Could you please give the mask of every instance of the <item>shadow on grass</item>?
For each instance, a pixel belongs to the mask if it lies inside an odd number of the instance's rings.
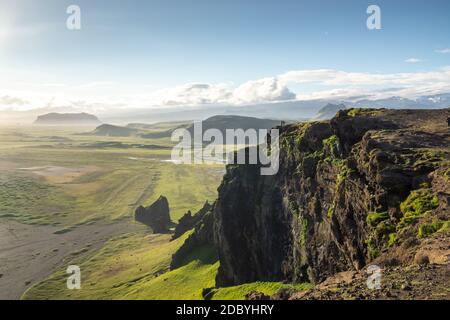
[[[192,262],[193,261],[198,261],[202,264],[207,264],[211,265],[217,262],[218,258],[216,250],[212,245],[201,245],[193,250],[180,260],[180,262],[177,268],[184,266]]]

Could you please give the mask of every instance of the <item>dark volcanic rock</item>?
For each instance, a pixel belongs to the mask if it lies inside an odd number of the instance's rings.
[[[420,188],[425,201],[435,196],[438,202],[429,215],[445,221],[449,220],[449,185],[443,181],[449,176],[450,144],[450,134],[445,120],[450,113],[450,109],[438,110],[389,110],[353,109],[339,112],[333,120],[285,126],[281,129],[280,144],[280,168],[278,174],[271,176],[261,176],[258,165],[229,165],[219,190],[219,196],[214,209],[214,235],[220,261],[219,273],[216,279],[217,285],[234,285],[257,281],[306,281],[319,282],[332,275],[346,270],[359,270],[382,254],[395,251],[399,244],[415,243],[420,217],[403,220],[404,214],[399,205]],[[397,254],[396,259],[411,260],[414,256]],[[406,220],[407,228],[402,227]]]
[[[214,218],[212,210],[214,204],[208,210],[204,212],[201,220],[197,224],[192,234],[187,238],[183,244],[172,257],[170,268],[175,269],[180,267],[184,264],[186,259],[191,252],[195,249],[203,246],[207,246],[214,247],[214,234],[213,230]]]
[[[170,217],[170,213],[168,201],[166,197],[160,196],[153,204],[146,208],[141,206],[136,209],[135,216],[136,221],[140,222],[147,225],[151,227],[155,233],[164,233],[168,231],[172,224]]]
[[[249,293],[245,295],[245,299],[248,300],[258,301],[259,300],[270,300],[270,297],[266,295],[263,293],[255,291],[250,291]]]
[[[174,235],[172,236],[172,240],[175,240],[189,230],[193,229],[203,218],[210,210],[211,212],[212,206],[207,201],[204,205],[196,214],[192,215],[191,211],[189,211],[185,214],[183,216],[179,221],[178,224],[175,229]]]

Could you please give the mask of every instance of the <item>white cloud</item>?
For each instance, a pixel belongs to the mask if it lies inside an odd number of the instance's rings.
[[[450,53],[450,48],[443,48],[445,49],[440,49],[435,51],[435,52],[445,54]]]
[[[406,59],[405,62],[410,63],[417,63],[422,62],[422,60],[417,58],[408,58],[410,59]]]
[[[198,83],[190,83],[170,88],[157,90],[149,94],[142,97],[147,99],[147,104],[155,105],[174,106],[193,106],[213,104],[229,104],[234,105],[274,101],[295,99],[296,95],[292,92],[284,85],[280,84],[279,79],[275,78],[266,78],[253,81],[249,81],[235,88],[231,84],[221,83],[216,84]]]
[[[14,97],[6,95],[7,96],[0,97],[0,105],[9,106],[22,106],[27,104],[29,103],[25,100],[17,97]]]
[[[445,67],[435,71],[411,73],[366,73],[348,72],[330,69],[291,71],[278,76],[278,77],[285,84],[294,83],[304,84],[311,83],[327,86],[370,86],[372,87],[390,85],[416,85],[430,83],[445,82],[450,80],[450,67]]]
[[[177,106],[182,105],[218,104],[227,102],[231,96],[231,90],[228,84],[217,84],[195,83],[189,83],[184,85],[154,91],[144,98],[148,99],[147,103],[155,105]]]
[[[252,103],[263,102],[278,101],[295,99],[296,96],[295,93],[291,92],[286,85],[281,83],[278,78],[274,77],[266,78],[253,81],[249,81],[243,84],[234,90],[232,95],[234,102],[238,104],[243,103]]]

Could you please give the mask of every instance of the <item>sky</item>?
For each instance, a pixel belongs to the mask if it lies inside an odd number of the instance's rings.
[[[396,95],[413,98],[419,95],[450,92],[450,0],[341,0],[311,0],[135,0],[0,0],[0,110],[24,110],[46,107],[72,107],[88,111],[139,108],[210,105],[240,105],[297,99],[342,98],[365,95],[375,98]],[[368,5],[378,5],[381,13],[381,30],[369,30],[366,26]],[[66,11],[71,4],[80,7],[81,30],[69,30],[65,24],[70,15]]]

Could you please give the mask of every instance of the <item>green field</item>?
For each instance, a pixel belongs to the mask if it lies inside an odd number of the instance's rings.
[[[0,129],[0,222],[15,221],[30,226],[52,226],[56,236],[71,233],[83,235],[83,228],[108,224],[130,225],[121,234],[105,240],[104,244],[95,248],[88,244],[75,252],[67,252],[64,260],[43,279],[35,283],[22,295],[22,299],[203,299],[204,288],[210,292],[209,299],[243,299],[250,290],[257,290],[270,295],[283,286],[279,283],[257,283],[227,288],[215,288],[215,278],[219,265],[212,247],[199,248],[189,256],[183,266],[174,270],[169,270],[171,257],[183,243],[189,233],[171,243],[169,234],[154,234],[134,221],[134,209],[140,205],[149,205],[161,195],[168,197],[172,220],[177,221],[188,209],[195,213],[206,201],[213,202],[217,197],[217,189],[224,173],[224,165],[178,165],[169,161],[172,143],[168,138],[146,139],[139,137],[103,137],[78,134],[93,128],[66,129],[58,127],[11,127]],[[82,273],[82,290],[68,290],[66,286],[66,267],[71,264],[79,265]],[[168,123],[160,128],[167,131]]]
[[[67,275],[63,267],[47,279],[31,288],[23,295],[22,299],[100,299],[117,300],[122,299],[143,300],[147,299],[166,300],[178,299],[189,300],[196,300],[203,299],[203,290],[208,287],[211,291],[210,298],[220,300],[242,300],[249,291],[257,291],[270,295],[282,288],[294,288],[299,290],[311,288],[310,284],[289,285],[275,282],[259,282],[224,288],[215,288],[215,278],[219,265],[213,249],[207,246],[199,248],[188,257],[184,265],[177,269],[169,271],[171,256],[187,237],[188,233],[171,243],[168,235],[146,235],[141,234],[128,234],[111,240],[97,253],[80,258],[75,258],[69,263],[79,265],[82,271],[82,288],[78,290],[67,290],[66,285]]]
[[[89,128],[30,127],[0,127],[0,222],[15,221],[32,226],[47,225],[55,227],[55,234],[81,231],[84,225],[127,223],[136,232],[128,233],[131,228],[124,229],[124,234],[107,242],[100,251],[87,247],[79,252],[67,252],[67,256],[59,268],[45,280],[29,291],[26,296],[43,299],[56,298],[76,298],[75,292],[65,290],[65,281],[56,281],[69,263],[83,263],[83,276],[89,284],[77,294],[82,298],[119,298],[123,293],[114,295],[114,288],[131,285],[167,270],[172,255],[181,243],[182,239],[169,243],[170,235],[152,235],[151,230],[135,226],[134,211],[138,205],[149,205],[161,195],[168,197],[172,220],[176,221],[188,210],[195,212],[207,201],[213,202],[217,196],[217,189],[225,168],[220,165],[184,165],[174,164],[169,161],[172,143],[168,138],[148,139],[137,137],[103,137],[80,134],[93,130]],[[168,123],[160,129],[167,131]],[[90,277],[97,280],[88,281]]]
[[[218,185],[223,174],[223,166],[215,165],[179,165],[169,162],[172,143],[169,139],[144,139],[137,137],[115,138],[80,135],[87,128],[71,129],[25,127],[27,128],[0,128],[0,217],[6,217],[30,224],[48,224],[68,227],[101,219],[111,220],[132,218],[135,208],[140,205],[148,205],[162,194],[168,198],[171,210],[172,219],[176,221],[188,210],[198,210],[206,200],[213,201],[216,197]],[[152,149],[147,149],[128,146],[137,144],[152,145]],[[106,147],[102,147],[106,142],[111,143]],[[114,142],[119,142],[118,147],[114,147]]]
[[[159,275],[168,271],[171,256],[182,243],[186,237],[180,238],[173,242],[169,242],[170,235],[154,235],[142,233],[128,234],[112,239],[98,252],[79,258],[74,257],[69,263],[79,265],[82,271],[82,290],[67,290],[66,285],[67,277],[64,266],[47,279],[28,290],[24,295],[23,299],[119,299],[144,282],[150,281]]]

